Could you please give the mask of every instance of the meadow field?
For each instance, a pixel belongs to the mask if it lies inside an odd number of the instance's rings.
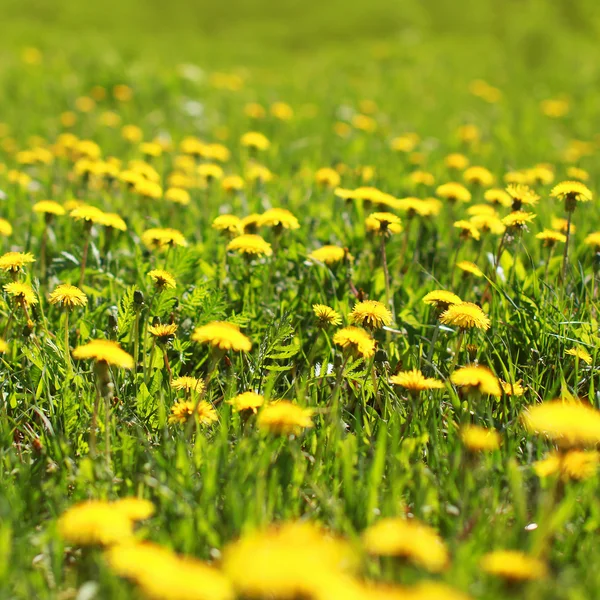
[[[0,596],[0,600],[503,600],[583,600],[600,598],[600,396],[598,389],[600,222],[597,193],[600,174],[600,9],[594,0],[426,0],[205,2],[142,0],[96,3],[0,0]]]

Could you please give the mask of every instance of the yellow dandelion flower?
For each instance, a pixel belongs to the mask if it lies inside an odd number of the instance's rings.
[[[350,318],[351,322],[359,324],[363,326],[375,329],[390,325],[392,321],[392,313],[383,303],[372,300],[365,300],[356,304],[350,314]]]
[[[280,208],[271,208],[261,215],[259,222],[259,226],[263,226],[275,228],[280,228],[293,230],[301,228],[297,219],[289,210]]]
[[[330,265],[343,261],[349,255],[346,249],[339,246],[327,245],[311,252],[308,256],[310,259]]]
[[[148,327],[148,332],[152,335],[157,338],[158,341],[166,342],[171,340],[175,335],[178,328],[177,324],[172,323],[170,324],[163,324],[153,325]]]
[[[320,185],[332,188],[336,188],[339,184],[341,179],[339,173],[334,169],[327,167],[325,167],[318,170],[315,174],[315,182]]]
[[[314,313],[317,318],[322,325],[338,325],[342,323],[342,318],[340,314],[332,308],[326,305],[318,304],[314,304],[312,307]]]
[[[461,439],[466,448],[473,452],[493,451],[500,447],[501,440],[498,432],[493,429],[488,429],[473,425],[467,425],[462,428],[460,434]]]
[[[103,213],[98,222],[100,224],[106,227],[114,229],[121,231],[127,231],[127,226],[125,222],[118,214],[114,213]]]
[[[333,342],[337,345],[356,353],[364,358],[369,358],[375,354],[375,340],[365,330],[352,326],[348,326],[336,332],[333,338]]]
[[[377,234],[386,235],[400,233],[403,229],[400,218],[392,213],[386,212],[376,212],[371,214],[366,218],[365,223],[367,231],[373,232]]]
[[[409,174],[409,179],[412,183],[416,185],[433,186],[435,183],[435,178],[433,174],[422,170],[417,170]]]
[[[313,427],[312,417],[314,413],[312,409],[302,407],[287,401],[282,400],[266,406],[261,411],[258,417],[257,424],[260,429],[270,433],[286,435],[299,432],[303,429]]]
[[[91,359],[97,362],[104,363],[126,369],[132,369],[134,365],[133,357],[123,350],[120,345],[116,342],[108,340],[92,340],[86,344],[78,347],[73,350],[72,354],[74,359],[81,360]]]
[[[462,329],[469,329],[474,328],[486,330],[490,327],[490,320],[481,308],[474,303],[466,302],[450,305],[447,310],[440,315],[440,320],[443,324],[448,325],[456,326]]]
[[[111,507],[116,511],[124,515],[128,518],[134,521],[145,520],[151,517],[155,512],[155,508],[152,502],[148,500],[136,497],[125,497],[112,502],[111,503]]]
[[[242,230],[241,227],[241,219],[234,215],[228,214],[224,214],[216,217],[212,224],[212,228],[217,230],[235,234],[240,234]]]
[[[188,244],[185,238],[181,232],[175,229],[169,228],[152,228],[142,232],[141,240],[148,249],[163,249],[177,246],[186,247]]]
[[[50,304],[60,304],[64,307],[71,308],[77,306],[83,306],[87,305],[88,299],[85,293],[77,287],[69,284],[59,284],[49,296],[49,300]]]
[[[259,132],[248,132],[243,134],[240,140],[241,145],[250,149],[255,150],[265,151],[270,147],[270,143],[267,137],[263,134]]]
[[[492,173],[487,168],[480,166],[471,166],[464,171],[463,176],[464,181],[471,184],[479,185],[487,188],[493,184],[495,179]]]
[[[395,208],[399,211],[404,212],[409,219],[417,215],[422,217],[427,216],[431,216],[434,214],[433,207],[427,202],[418,198],[409,197],[400,199],[395,203]]]
[[[0,270],[7,272],[18,273],[27,265],[35,262],[35,258],[31,253],[13,252],[8,252],[1,256],[0,257]]]
[[[78,206],[69,212],[69,216],[77,221],[84,221],[90,223],[101,223],[104,213],[99,209],[95,207],[84,204]]]
[[[436,389],[441,389],[444,387],[444,383],[433,378],[429,378],[424,376],[421,371],[415,368],[409,371],[400,372],[390,378],[390,383],[397,385],[415,393],[427,390]]]
[[[479,268],[476,264],[469,261],[463,261],[456,262],[456,266],[465,273],[468,273],[478,278],[484,277],[484,273]]]
[[[391,144],[391,149],[397,152],[409,153],[413,151],[419,142],[419,136],[415,133],[407,133],[396,137],[392,139]]]
[[[565,351],[565,355],[566,354],[573,356],[577,359],[582,361],[589,365],[592,363],[592,357],[584,348],[580,347],[575,347],[577,348],[572,348]]]
[[[512,208],[513,212],[520,211],[523,206],[534,206],[539,202],[539,197],[529,186],[522,184],[509,184],[506,189],[506,191],[512,199]]]
[[[266,183],[272,180],[274,176],[272,172],[268,168],[263,165],[255,164],[251,164],[245,172],[246,179],[251,182],[255,182]]]
[[[565,207],[568,212],[572,212],[575,208],[577,202],[588,202],[592,200],[593,196],[591,191],[580,181],[564,181],[554,186],[550,193],[550,196],[565,201]]]
[[[205,382],[201,379],[189,376],[183,376],[177,378],[172,381],[171,386],[174,389],[179,391],[183,390],[187,392],[194,392],[201,393],[205,387]]]
[[[469,207],[466,211],[468,215],[473,216],[483,215],[491,217],[498,217],[498,214],[494,206],[487,204],[476,204]]]
[[[414,519],[410,520],[399,518],[386,518],[380,520],[365,530],[362,535],[363,545],[366,551],[370,554],[380,556],[392,556],[403,557],[432,572],[440,572],[447,568],[450,560],[449,553],[443,540],[434,529]]]
[[[172,406],[170,415],[168,421],[171,424],[185,424],[194,413],[194,409],[195,403],[191,401],[179,401]],[[200,401],[197,406],[196,411],[196,418],[201,425],[210,425],[218,420],[218,415],[211,403],[204,401]]]
[[[491,204],[495,205],[499,205],[505,207],[511,207],[513,202],[512,198],[505,190],[498,188],[487,189],[484,195],[484,199]]]
[[[522,582],[542,579],[547,576],[547,568],[544,562],[536,558],[519,551],[507,550],[498,550],[484,555],[481,561],[481,567],[483,571],[491,575],[505,579],[511,582]]]
[[[38,303],[37,297],[31,286],[29,284],[20,282],[12,282],[3,286],[6,293],[17,301],[25,304],[26,305],[33,305]]]
[[[187,190],[180,187],[169,187],[165,193],[164,197],[167,201],[184,206],[189,205],[191,201],[191,197],[189,192]]]
[[[536,234],[535,238],[543,241],[544,246],[548,247],[552,247],[557,243],[566,243],[566,235],[560,232],[548,229],[544,229],[541,233]]]
[[[465,155],[458,153],[451,153],[446,156],[444,160],[445,165],[449,169],[459,170],[464,171],[469,165],[469,159]]]
[[[462,388],[466,388],[467,392],[472,390],[476,390],[482,394],[498,397],[502,396],[502,389],[498,380],[491,370],[486,367],[480,366],[469,366],[460,368],[453,372],[450,378],[451,382],[455,385]]]
[[[477,230],[484,232],[489,232],[495,235],[501,235],[505,232],[506,228],[501,219],[494,215],[479,214],[471,217],[470,222],[474,225]]]
[[[173,289],[176,287],[176,281],[172,274],[165,270],[161,269],[155,269],[148,272],[148,274],[158,290]]]
[[[241,219],[241,226],[243,233],[247,234],[251,233],[255,233],[259,226],[261,215],[253,213]]]
[[[8,350],[9,347],[6,341],[5,340],[0,338],[0,354],[5,354]]]
[[[440,312],[446,311],[450,306],[463,303],[460,297],[454,293],[443,290],[434,290],[434,291],[427,293],[422,300],[425,304],[435,307]]]
[[[245,184],[243,178],[237,175],[231,175],[224,177],[221,181],[221,186],[224,191],[228,192],[232,192],[239,191],[243,189]]]
[[[159,183],[142,178],[136,181],[134,185],[134,191],[144,197],[156,200],[162,198],[163,195],[163,191],[162,187]]]
[[[558,452],[553,452],[542,460],[534,462],[532,466],[537,476],[541,478],[549,477],[558,474],[565,481],[574,480],[578,481],[588,479],[596,475],[600,461],[600,453],[595,450],[588,451],[575,449],[564,453]]]
[[[529,431],[539,433],[565,447],[583,445],[597,445],[600,441],[600,411],[588,405],[575,401],[552,400],[526,409],[523,414],[523,421]]]
[[[596,249],[600,249],[600,232],[594,232],[588,235],[587,235],[584,241],[585,244],[593,247]]]
[[[0,218],[0,235],[6,237],[12,236],[13,230],[12,226],[6,219]]]
[[[453,203],[456,202],[460,202],[465,203],[471,201],[471,194],[467,188],[461,184],[456,182],[450,182],[438,186],[436,190],[436,196]]]
[[[65,208],[58,203],[52,200],[42,200],[34,204],[32,208],[33,212],[40,214],[61,216],[66,213]]]
[[[250,339],[243,334],[238,326],[232,323],[216,321],[203,326],[196,328],[191,338],[194,341],[201,343],[207,343],[214,347],[224,350],[242,351],[247,352],[251,350],[252,345]]]
[[[572,166],[567,168],[567,176],[573,180],[576,180],[582,182],[587,182],[590,178],[589,174],[586,170],[576,167]]]
[[[518,210],[519,211],[512,212],[508,215],[502,219],[502,223],[508,228],[521,228],[525,227],[529,223],[530,223],[536,218],[535,214]]]
[[[237,412],[250,411],[256,415],[258,409],[265,403],[265,397],[259,394],[251,391],[246,391],[225,402],[232,405],[236,413]]]
[[[215,180],[219,180],[223,178],[224,173],[222,168],[218,165],[213,163],[203,163],[197,167],[197,172],[199,176],[203,178],[208,182]]]
[[[509,382],[500,381],[504,393],[508,396],[520,397],[524,395],[525,390],[520,380],[513,383]]]
[[[460,234],[461,238],[466,239],[470,238],[475,240],[479,240],[481,236],[480,232],[476,225],[471,221],[463,220],[459,220],[453,223],[454,228],[460,229],[461,233]]]
[[[551,229],[559,231],[566,233],[568,225],[568,220],[564,218],[558,217],[553,216],[551,220]],[[576,230],[576,226],[571,223],[570,227],[570,231],[573,235]]]
[[[227,250],[236,252],[247,255],[266,256],[271,256],[273,252],[272,251],[271,244],[267,242],[260,236],[256,234],[242,234],[232,239],[227,246]]]

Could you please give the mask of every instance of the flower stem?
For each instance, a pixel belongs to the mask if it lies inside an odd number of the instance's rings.
[[[381,256],[385,282],[385,294],[386,306],[391,309],[394,320],[395,318],[395,314],[394,305],[393,301],[391,297],[390,286],[390,278],[388,266],[386,250],[385,241],[385,236],[382,235],[380,249],[381,247]]]
[[[459,356],[462,346],[465,330],[461,328],[457,342],[455,354],[453,360],[449,369],[449,374],[452,374],[457,364]]]
[[[571,227],[571,223],[573,211],[568,211],[567,216],[566,238],[564,246],[563,262],[562,269],[562,285],[564,290],[566,284],[566,280],[568,261],[569,244],[570,238]]]
[[[84,232],[85,237],[82,257],[80,271],[80,275],[78,287],[82,288],[84,280],[89,248],[90,238],[90,228],[86,225]]]

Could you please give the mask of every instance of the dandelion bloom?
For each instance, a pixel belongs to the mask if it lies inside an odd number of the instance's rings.
[[[493,429],[488,429],[473,425],[467,425],[461,429],[460,436],[463,443],[467,449],[473,452],[493,451],[499,448],[501,442],[499,433]]]
[[[525,391],[523,386],[520,380],[513,383],[508,382],[500,381],[504,394],[508,396],[512,396],[519,397],[523,395]]]
[[[170,248],[175,246],[186,247],[188,244],[185,238],[181,232],[172,228],[152,228],[143,232],[141,239],[145,246],[149,249],[159,249]]]
[[[397,216],[388,212],[376,212],[370,214],[365,220],[366,230],[372,232],[384,235],[394,234],[402,232],[403,228],[401,224],[401,219]]]
[[[260,236],[256,234],[242,234],[232,239],[227,246],[227,251],[234,251],[241,254],[259,256],[271,256],[273,252],[270,244]]]
[[[293,230],[301,228],[297,219],[289,210],[280,208],[273,208],[264,212],[260,217],[259,222],[259,226],[263,226],[275,228],[280,228]]]
[[[69,216],[77,221],[83,221],[89,223],[101,223],[103,216],[103,211],[93,206],[84,204],[77,207],[70,211]]]
[[[484,274],[475,263],[468,261],[463,260],[456,263],[456,265],[459,269],[465,273],[468,273],[478,278],[484,277]]]
[[[466,187],[459,183],[454,182],[450,182],[438,186],[436,190],[436,196],[453,203],[456,202],[460,202],[465,203],[471,201],[471,194]]]
[[[331,168],[325,167],[318,170],[315,174],[315,182],[320,185],[334,188],[338,186],[340,182],[340,174],[335,170]]]
[[[157,338],[157,341],[165,343],[171,341],[175,335],[178,328],[178,324],[172,323],[170,324],[161,324],[153,325],[148,327],[148,332],[156,338]]]
[[[566,235],[558,231],[547,229],[543,229],[545,230],[535,235],[536,239],[542,240],[545,247],[551,247],[558,243],[566,243]]]
[[[22,302],[26,305],[33,305],[38,303],[37,297],[31,286],[27,283],[15,282],[7,283],[3,288],[7,294],[16,300]]]
[[[241,219],[234,215],[228,214],[224,214],[216,217],[211,225],[213,229],[230,233],[236,234],[240,234],[242,230],[241,227]]]
[[[31,253],[15,252],[8,252],[1,256],[0,257],[0,270],[8,272],[16,273],[22,270],[24,266],[35,262],[35,258]]]
[[[174,390],[184,390],[187,392],[195,391],[193,392],[201,393],[205,387],[205,382],[201,379],[189,376],[183,376],[177,378],[172,381],[171,386]]]
[[[454,293],[443,290],[434,290],[434,291],[427,293],[422,300],[425,304],[435,307],[438,311],[445,311],[452,305],[463,303],[460,297]]]
[[[133,521],[144,520],[150,518],[155,512],[155,507],[153,503],[146,499],[135,497],[125,497],[111,502],[111,507],[120,513],[123,514]]]
[[[329,535],[310,522],[288,522],[275,526],[271,526],[265,530],[249,533],[224,548],[222,566],[225,575],[232,581],[239,598],[271,598],[276,599],[311,598],[321,598],[323,593],[323,582],[341,578],[344,569],[348,570],[356,562],[350,546],[344,541]]]
[[[395,204],[395,208],[399,211],[406,213],[407,218],[411,218],[417,215],[421,217],[429,216],[433,216],[434,212],[431,204],[424,200],[418,199],[420,198],[407,197],[398,200]]]
[[[356,304],[350,314],[350,320],[365,327],[373,328],[379,328],[390,325],[392,321],[392,313],[383,303],[373,300],[365,300]]]
[[[594,446],[600,443],[600,411],[588,405],[575,401],[552,400],[536,405],[525,410],[522,417],[525,425],[529,431],[539,433],[564,447],[586,445]]]
[[[480,232],[476,225],[471,221],[464,220],[460,220],[453,223],[453,227],[461,230],[461,238],[466,239],[470,238],[476,240],[480,240]]]
[[[318,304],[314,304],[312,307],[314,313],[317,318],[322,325],[338,325],[342,323],[342,318],[340,314],[332,308],[326,305]]]
[[[6,237],[12,236],[13,230],[12,226],[6,219],[0,218],[0,235]]]
[[[156,286],[158,290],[173,289],[176,287],[176,283],[175,279],[172,274],[165,270],[159,269],[155,269],[148,272],[148,276],[150,277]]]
[[[8,345],[6,341],[4,339],[0,338],[0,354],[5,354],[8,350]]]
[[[380,556],[393,556],[405,558],[431,572],[439,572],[445,569],[449,563],[449,554],[444,542],[434,529],[414,519],[408,520],[401,518],[386,518],[380,520],[365,530],[362,535],[363,545],[366,551],[370,554]]]
[[[486,187],[493,185],[495,179],[492,173],[487,168],[480,166],[471,166],[464,171],[463,178],[465,182]]]
[[[165,193],[164,197],[167,201],[184,206],[190,205],[191,200],[190,193],[185,189],[181,187],[169,187]]]
[[[171,424],[186,424],[194,412],[195,402],[189,401],[180,401],[172,406],[170,415],[168,421]],[[218,415],[211,403],[204,401],[200,401],[197,406],[196,411],[196,417],[200,424],[205,425],[210,425],[218,420]]]
[[[223,175],[223,169],[219,165],[212,163],[202,163],[197,168],[197,173],[203,178],[209,182],[213,180],[218,180],[222,179]]]
[[[491,204],[495,204],[500,205],[504,207],[508,207],[512,206],[513,201],[511,197],[505,190],[498,188],[493,188],[488,190],[484,194],[484,199]]]
[[[484,572],[507,580],[511,582],[522,582],[542,579],[547,576],[547,568],[544,562],[536,558],[519,551],[507,550],[498,550],[484,555],[481,561],[481,567]]]
[[[583,240],[585,244],[593,247],[597,250],[600,249],[600,232],[593,232],[586,236],[587,237]]]
[[[462,329],[470,329],[475,328],[485,330],[489,329],[491,323],[489,318],[479,306],[470,302],[461,302],[449,306],[447,310],[442,313],[439,318],[442,324],[456,326]]]
[[[207,343],[214,347],[224,350],[244,351],[245,352],[250,351],[252,346],[250,339],[241,332],[239,327],[233,323],[216,321],[203,326],[196,328],[191,338],[194,341],[201,343]]]
[[[535,214],[523,211],[518,210],[509,214],[502,219],[502,223],[508,228],[515,228],[519,229],[532,222],[536,218]]]
[[[509,184],[506,189],[506,191],[512,199],[512,208],[513,212],[521,210],[522,205],[533,206],[537,204],[539,200],[539,196],[528,186],[524,184]]]
[[[416,393],[427,390],[436,389],[440,389],[444,387],[444,382],[432,378],[428,378],[423,375],[421,371],[415,368],[409,371],[400,372],[389,379],[390,383],[403,387],[411,392]]]
[[[61,304],[63,307],[72,308],[76,306],[85,306],[88,301],[86,294],[78,287],[68,284],[59,284],[49,296],[49,300],[50,304]]]
[[[353,326],[349,326],[337,331],[333,337],[333,342],[345,349],[351,350],[364,358],[369,358],[375,354],[375,340],[364,330]]]
[[[536,476],[542,478],[548,477],[559,474],[564,481],[575,480],[583,480],[588,479],[596,475],[600,461],[600,453],[595,450],[589,451],[574,449],[564,453],[560,452],[553,452],[543,459],[532,464]]]
[[[572,166],[567,169],[567,174],[569,178],[583,182],[589,181],[590,177],[589,173],[584,169]]]
[[[224,191],[229,192],[233,192],[238,191],[243,189],[245,184],[243,178],[237,175],[231,175],[224,177],[221,181],[221,187]]]
[[[330,265],[340,262],[347,256],[349,256],[346,249],[342,247],[333,245],[326,245],[311,252],[308,256],[308,258]]]
[[[506,228],[498,216],[490,214],[476,214],[470,218],[470,222],[480,231],[489,232],[495,235],[502,235]]]
[[[133,357],[123,350],[117,342],[106,340],[92,340],[86,344],[78,347],[73,350],[72,354],[75,359],[82,360],[88,359],[127,369],[132,369],[134,365]]]
[[[245,174],[248,181],[253,182],[257,181],[263,183],[269,182],[273,179],[274,175],[268,168],[263,165],[253,164],[246,170]]]
[[[463,170],[467,168],[469,164],[469,160],[464,154],[456,153],[451,153],[444,158],[444,162],[447,168],[452,169],[459,170]]]
[[[267,137],[263,134],[259,132],[248,132],[243,134],[240,140],[242,146],[250,148],[254,150],[259,150],[263,151],[268,149],[270,147],[270,143]]]
[[[583,348],[578,347],[576,348],[572,348],[565,351],[565,355],[566,354],[573,356],[577,359],[582,361],[589,365],[591,364],[593,360],[591,355]]]
[[[33,212],[40,214],[60,216],[66,214],[65,208],[57,202],[50,200],[42,200],[34,204],[32,208]]]
[[[149,198],[155,200],[162,198],[163,194],[163,189],[161,185],[157,182],[141,178],[135,182],[134,187],[134,191],[145,198]]]
[[[483,215],[491,217],[496,217],[499,215],[493,205],[487,204],[476,204],[471,206],[467,209],[466,213],[471,216],[478,216]]]
[[[127,231],[127,226],[125,222],[119,214],[113,213],[104,213],[99,219],[98,224],[103,225],[103,226],[121,231]]]
[[[591,201],[593,197],[592,193],[581,181],[565,181],[554,186],[550,193],[550,196],[565,201],[565,209],[569,212],[573,212],[578,201],[583,203]]]
[[[492,371],[486,367],[480,366],[466,366],[453,372],[450,379],[453,384],[459,387],[468,389],[467,391],[475,390],[484,395],[489,395],[499,397],[503,394],[499,381]]]
[[[252,391],[248,391],[238,395],[231,399],[226,401],[229,404],[231,404],[236,412],[250,411],[256,415],[257,411],[265,402],[264,396]]]
[[[282,400],[264,407],[259,414],[257,422],[259,428],[270,433],[287,435],[285,434],[297,433],[303,429],[313,427],[312,417],[314,413],[312,409],[302,407],[287,401]]]

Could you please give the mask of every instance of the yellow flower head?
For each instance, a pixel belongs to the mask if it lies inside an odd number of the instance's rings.
[[[246,179],[251,182],[257,182],[264,183],[268,182],[272,180],[274,176],[272,172],[268,168],[263,165],[257,164],[251,164],[245,172]]]
[[[364,330],[357,327],[349,326],[337,331],[333,338],[333,342],[345,349],[348,349],[365,358],[369,358],[375,354],[375,340]]]
[[[191,401],[180,401],[172,406],[170,415],[168,421],[172,424],[186,424],[194,411],[195,402]],[[196,411],[196,419],[203,425],[210,425],[218,420],[218,415],[211,403],[204,401],[199,401]]]
[[[552,400],[526,409],[523,415],[523,421],[529,431],[539,433],[565,447],[583,445],[593,446],[600,443],[600,412],[590,406],[574,401]]]
[[[580,347],[575,347],[577,348],[572,348],[565,351],[566,354],[573,356],[577,359],[582,361],[589,365],[592,363],[592,357],[584,348]]]
[[[154,181],[149,180],[142,178],[135,182],[134,187],[134,191],[144,197],[156,200],[162,198],[163,194],[163,190],[160,184]]]
[[[224,191],[229,192],[233,192],[238,191],[243,189],[245,184],[243,178],[237,175],[231,175],[224,177],[221,181],[221,186]]]
[[[567,174],[569,178],[583,182],[588,181],[590,177],[589,173],[585,170],[577,167],[572,166],[567,169]]]
[[[440,389],[444,387],[444,383],[435,379],[425,377],[420,370],[416,369],[411,369],[413,370],[401,372],[391,377],[390,378],[390,383],[397,385],[415,393],[427,390],[436,389]]]
[[[318,304],[314,304],[312,307],[314,313],[317,318],[322,325],[337,325],[341,324],[342,320],[341,315],[336,311],[332,308],[326,305]]]
[[[487,554],[481,559],[481,568],[487,573],[507,580],[513,582],[522,582],[542,579],[547,576],[547,567],[542,561],[519,551],[505,550],[498,550]]]
[[[460,297],[454,293],[443,290],[435,290],[428,293],[424,296],[422,301],[426,304],[434,307],[441,312],[446,311],[450,306],[463,303]]]
[[[487,190],[484,194],[484,199],[491,204],[495,205],[499,205],[505,207],[511,207],[513,202],[512,198],[505,190],[498,188],[494,188]]]
[[[417,215],[422,217],[429,216],[433,216],[434,212],[431,205],[425,201],[418,198],[410,197],[397,200],[394,204],[394,207],[399,211],[404,212],[409,219]]]
[[[189,376],[183,376],[177,378],[172,381],[171,386],[174,390],[184,390],[187,392],[195,391],[193,392],[201,393],[205,387],[205,382],[201,379]]]
[[[215,321],[203,326],[196,328],[191,338],[194,341],[201,343],[207,343],[214,347],[224,350],[242,351],[247,352],[251,350],[252,345],[250,339],[241,333],[240,329],[236,324],[225,322]]]
[[[462,329],[470,329],[474,328],[486,330],[490,327],[490,320],[481,308],[475,304],[470,302],[463,302],[450,305],[448,309],[441,314],[439,318],[442,323],[446,325],[456,326]]]
[[[445,569],[449,564],[449,554],[444,542],[434,529],[414,519],[410,520],[399,518],[386,518],[380,520],[364,531],[362,537],[365,550],[370,554],[381,556],[392,556],[403,557],[432,572],[439,572]]]
[[[169,289],[173,289],[176,287],[176,283],[175,279],[172,274],[164,270],[160,269],[155,269],[148,272],[148,275],[152,280],[156,287],[160,290]]]
[[[557,243],[566,243],[566,235],[560,232],[548,229],[544,229],[541,233],[536,234],[536,238],[543,241],[544,246],[548,247],[552,247]]]
[[[257,132],[248,132],[243,134],[240,140],[242,146],[250,148],[250,149],[263,151],[268,149],[270,147],[270,143],[268,139],[264,134]]]
[[[460,261],[455,264],[459,269],[465,273],[468,273],[478,278],[480,278],[484,276],[483,270],[482,272],[477,265],[469,261]]]
[[[219,165],[212,163],[203,163],[197,167],[197,174],[208,182],[215,180],[219,180],[223,178],[223,169]]]
[[[466,239],[471,238],[475,240],[480,240],[480,232],[476,225],[471,221],[464,220],[460,220],[453,223],[454,227],[461,230],[461,238]]]
[[[101,223],[103,216],[103,211],[95,207],[83,204],[77,207],[70,211],[69,216],[77,221],[84,221],[90,223]]]
[[[334,169],[325,167],[318,170],[315,174],[315,180],[317,184],[333,188],[337,187],[339,184],[341,179],[339,173]]]
[[[212,228],[221,231],[223,231],[234,234],[239,234],[242,232],[241,225],[241,219],[234,215],[228,214],[224,214],[216,217],[212,224]]]
[[[564,181],[554,186],[550,193],[550,196],[562,200],[569,202],[588,202],[592,200],[593,196],[591,191],[580,181]]]
[[[372,300],[365,300],[356,304],[350,314],[350,320],[354,323],[367,327],[375,329],[390,325],[392,321],[392,313],[383,303]]]
[[[600,462],[600,453],[595,450],[588,451],[584,450],[573,449],[565,453],[555,452],[552,453],[542,460],[536,462],[532,465],[535,472],[538,477],[543,478],[559,474],[564,481],[575,480],[584,480],[595,476]]]
[[[468,366],[455,370],[450,377],[451,382],[455,385],[462,388],[466,388],[467,392],[475,390],[484,395],[489,395],[499,397],[502,395],[502,389],[496,376],[487,367],[479,366]]]
[[[470,217],[470,221],[478,231],[489,232],[495,235],[502,235],[506,228],[500,219],[496,215],[486,214],[478,214]]]
[[[8,237],[13,234],[13,230],[12,226],[6,219],[0,218],[0,235],[4,237]]]
[[[180,187],[169,187],[165,193],[165,200],[179,205],[186,206],[190,204],[191,200],[190,194],[187,190]]]
[[[451,153],[446,156],[444,160],[445,164],[448,169],[452,169],[464,171],[468,167],[469,163],[469,159],[465,155],[458,153]]]
[[[38,303],[37,297],[31,286],[27,283],[15,282],[7,283],[3,288],[7,294],[16,300],[22,302],[26,305],[33,305]]]
[[[75,286],[68,284],[59,284],[49,296],[49,300],[51,304],[60,304],[64,307],[71,308],[77,306],[85,306],[89,300],[86,295],[82,290]]]
[[[96,362],[100,362],[127,369],[132,369],[134,365],[133,357],[123,350],[117,342],[106,340],[92,340],[86,344],[78,347],[73,350],[72,354],[75,359],[80,360],[92,359]]]
[[[128,518],[134,521],[144,520],[150,518],[155,512],[155,508],[152,502],[148,500],[136,497],[127,497],[111,502],[111,507]]]
[[[258,409],[265,403],[265,397],[255,392],[248,391],[243,393],[242,393],[227,401],[228,404],[231,404],[236,412],[250,411],[256,415]]]
[[[164,249],[176,246],[186,247],[188,244],[185,238],[181,232],[175,229],[169,228],[152,228],[143,232],[141,239],[145,246],[149,249]]]
[[[259,226],[264,226],[274,228],[280,228],[293,230],[301,228],[297,219],[289,210],[280,208],[272,208],[262,214],[259,220]]]
[[[394,234],[402,232],[403,228],[401,224],[401,219],[397,216],[388,212],[376,212],[371,214],[366,218],[365,223],[367,231],[373,232],[377,234],[385,235]]]
[[[493,184],[495,179],[491,172],[487,168],[480,166],[471,166],[464,171],[463,176],[464,181],[471,184],[479,185],[487,188]]]
[[[502,223],[508,228],[515,228],[519,229],[525,227],[529,223],[530,223],[536,218],[535,214],[518,210],[511,213],[502,219]]]
[[[587,235],[584,241],[585,244],[593,247],[597,250],[600,249],[600,232],[594,232],[588,235]]]
[[[539,197],[529,186],[522,184],[509,184],[506,189],[506,191],[512,199],[512,212],[520,210],[522,206],[534,206],[539,202]]]
[[[127,226],[125,222],[118,214],[114,213],[103,213],[98,222],[100,224],[107,227],[121,231],[127,231]]]
[[[504,394],[508,396],[512,396],[519,397],[524,395],[525,390],[520,380],[514,383],[508,382],[500,381]]]
[[[501,442],[499,433],[492,429],[487,429],[474,425],[468,425],[463,427],[460,433],[461,439],[466,448],[473,452],[493,451],[499,448]]]
[[[158,341],[170,341],[175,335],[178,328],[177,324],[172,323],[170,324],[163,324],[153,325],[148,327],[148,332],[152,335],[157,338]]]
[[[305,428],[309,428],[313,427],[312,417],[314,413],[312,409],[302,407],[287,401],[282,400],[266,406],[261,411],[258,417],[257,423],[260,429],[272,433],[285,435],[298,432]]]
[[[456,182],[448,182],[450,183],[443,184],[437,187],[436,191],[436,195],[445,200],[452,202],[460,202],[465,203],[471,201],[471,194],[467,188],[461,184]]]
[[[43,200],[34,204],[32,208],[35,213],[41,214],[61,216],[66,213],[64,207],[57,202],[50,200]]]
[[[311,252],[308,256],[310,259],[330,265],[343,261],[345,257],[350,256],[345,248],[338,246],[330,245],[326,245]]]
[[[256,234],[242,234],[232,239],[227,246],[227,250],[236,252],[247,255],[266,256],[271,256],[273,252],[270,244],[260,236]]]
[[[1,256],[0,257],[0,270],[8,272],[16,273],[22,270],[24,266],[35,262],[35,258],[31,253],[13,252],[8,252]]]

